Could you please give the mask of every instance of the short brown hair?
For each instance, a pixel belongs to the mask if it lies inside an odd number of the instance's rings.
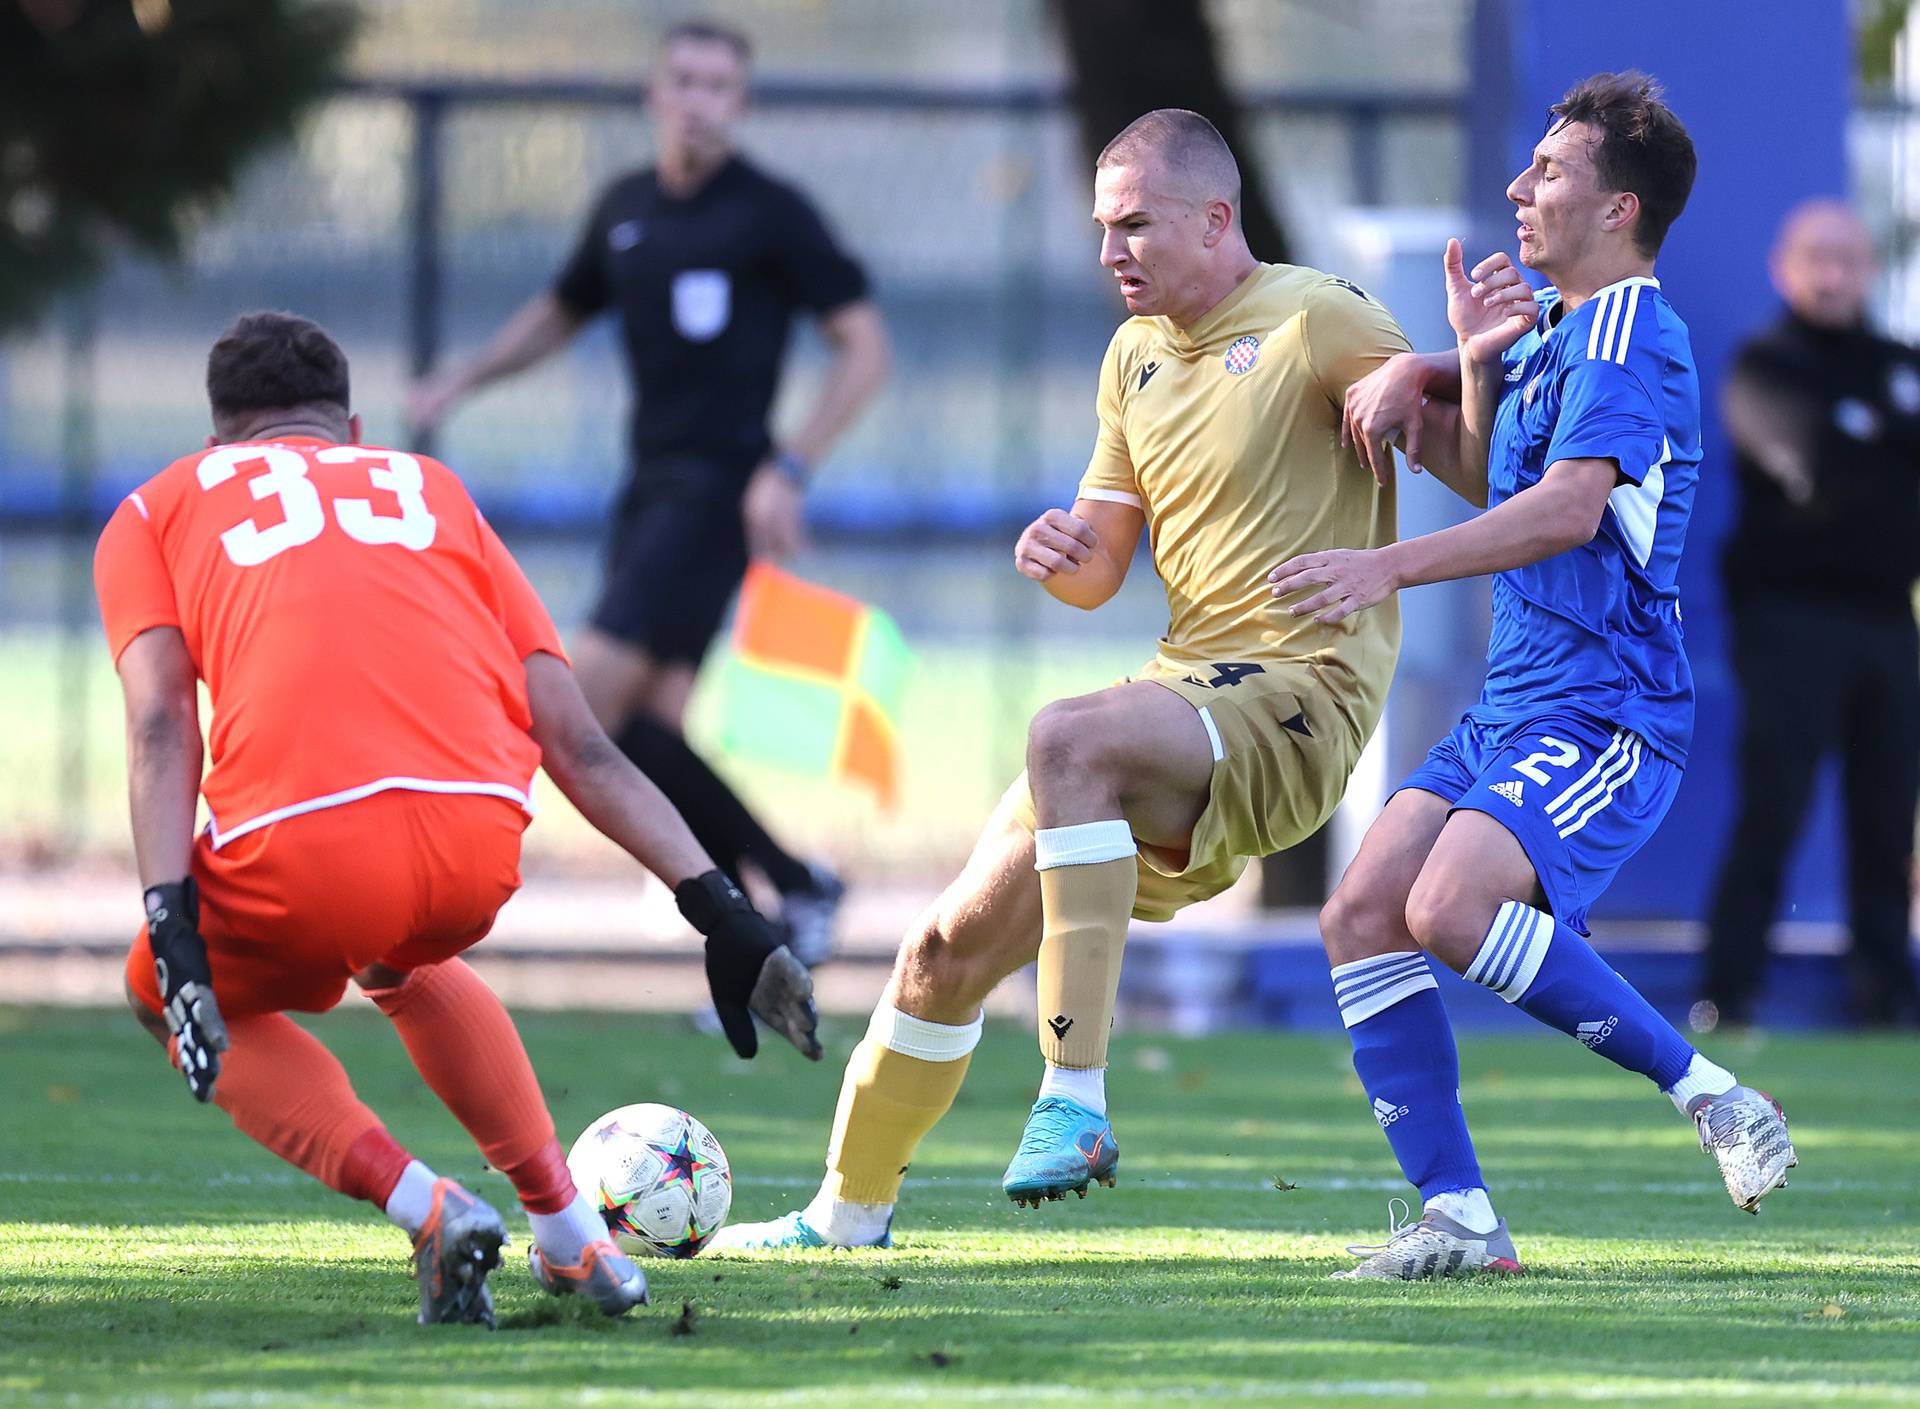
[[[1156,157],[1176,176],[1238,207],[1241,193],[1241,176],[1234,155],[1218,128],[1202,114],[1188,109],[1169,108],[1152,110],[1133,121],[1104,147],[1096,162],[1096,169],[1125,166],[1148,157]]]
[[[1572,124],[1590,125],[1601,132],[1593,152],[1596,175],[1605,189],[1635,193],[1641,209],[1632,235],[1643,254],[1657,254],[1669,229],[1686,205],[1697,171],[1695,148],[1683,124],[1664,101],[1664,86],[1642,71],[1596,74],[1574,85],[1551,109],[1550,131]]]
[[[752,43],[744,31],[711,19],[694,18],[676,22],[667,29],[661,37],[660,46],[663,51],[674,43],[684,41],[724,44],[730,48],[743,66],[749,66],[752,61]]]
[[[348,360],[336,342],[316,323],[288,312],[250,312],[237,318],[212,347],[207,363],[207,393],[216,424],[229,422],[253,412],[312,406],[334,407],[343,415],[350,408]]]

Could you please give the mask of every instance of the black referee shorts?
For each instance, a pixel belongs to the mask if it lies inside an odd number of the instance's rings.
[[[637,647],[659,662],[698,665],[715,635],[747,567],[748,553],[741,504],[748,471],[720,465],[683,465],[679,474],[638,479],[625,495],[608,538],[606,583],[590,621],[597,630]]]

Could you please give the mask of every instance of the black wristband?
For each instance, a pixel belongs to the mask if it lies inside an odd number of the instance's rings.
[[[674,894],[681,915],[702,935],[710,937],[728,912],[752,911],[745,896],[723,872],[716,868],[696,877],[681,882],[675,887]]]
[[[142,896],[150,933],[177,933],[182,926],[190,930],[198,930],[198,904],[197,885],[190,875],[180,882],[164,883],[147,888]]]

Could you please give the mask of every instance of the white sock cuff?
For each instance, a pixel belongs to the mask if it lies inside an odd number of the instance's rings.
[[[936,1023],[907,1014],[884,1002],[874,1011],[867,1033],[868,1039],[903,1055],[930,1062],[948,1062],[963,1059],[974,1050],[983,1034],[984,1010],[971,1023],[959,1026]]]
[[[1065,866],[1102,863],[1137,855],[1137,848],[1128,823],[1123,819],[1113,819],[1061,827],[1037,829],[1035,833],[1036,858],[1035,870],[1045,870]]]
[[[417,1232],[431,1214],[432,1194],[437,1178],[433,1170],[417,1159],[412,1159],[405,1167],[383,1207],[383,1212],[395,1223],[410,1233]]]
[[[1438,987],[1423,953],[1397,951],[1336,965],[1331,970],[1335,996],[1344,1025],[1350,1029],[1418,992]]]
[[[1555,923],[1549,914],[1517,901],[1508,901],[1501,906],[1482,946],[1463,976],[1494,991],[1511,1004],[1518,1001],[1532,984],[1552,942]]]
[[[1071,1100],[1104,1116],[1107,1110],[1105,1082],[1108,1067],[1086,1068],[1064,1068],[1049,1062],[1044,1067],[1043,1078],[1038,1091],[1039,1097],[1060,1096]]]
[[[1738,1084],[1735,1075],[1695,1052],[1685,1073],[1667,1092],[1678,1109],[1684,1114],[1688,1113],[1688,1106],[1698,1097],[1722,1095]]]

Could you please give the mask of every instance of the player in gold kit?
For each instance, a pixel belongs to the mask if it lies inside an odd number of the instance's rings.
[[[1019,537],[1015,567],[1064,602],[1092,610],[1120,589],[1144,527],[1169,600],[1169,630],[1136,678],[1041,709],[1030,727],[1026,774],[1003,797],[960,877],[906,935],[890,985],[846,1070],[822,1188],[805,1210],[721,1232],[715,1250],[886,1244],[902,1179],[918,1143],[952,1104],[981,1031],[981,1002],[1001,979],[1038,957],[1039,1031],[1046,1076],[1003,1187],[1016,1202],[1035,1203],[1114,1180],[1118,1153],[1105,1105],[1106,1050],[1129,917],[1159,921],[1230,886],[1249,860],[1298,844],[1329,818],[1379,717],[1398,651],[1399,621],[1391,603],[1333,626],[1292,616],[1269,595],[1270,567],[1306,549],[1379,547],[1395,536],[1394,498],[1340,442],[1346,388],[1409,346],[1388,312],[1351,284],[1309,269],[1256,262],[1239,227],[1239,168],[1207,119],[1185,110],[1158,110],[1135,121],[1097,161],[1094,216],[1102,229],[1101,261],[1116,277],[1132,317],[1114,335],[1099,376],[1097,444],[1071,510],[1049,509]]]

